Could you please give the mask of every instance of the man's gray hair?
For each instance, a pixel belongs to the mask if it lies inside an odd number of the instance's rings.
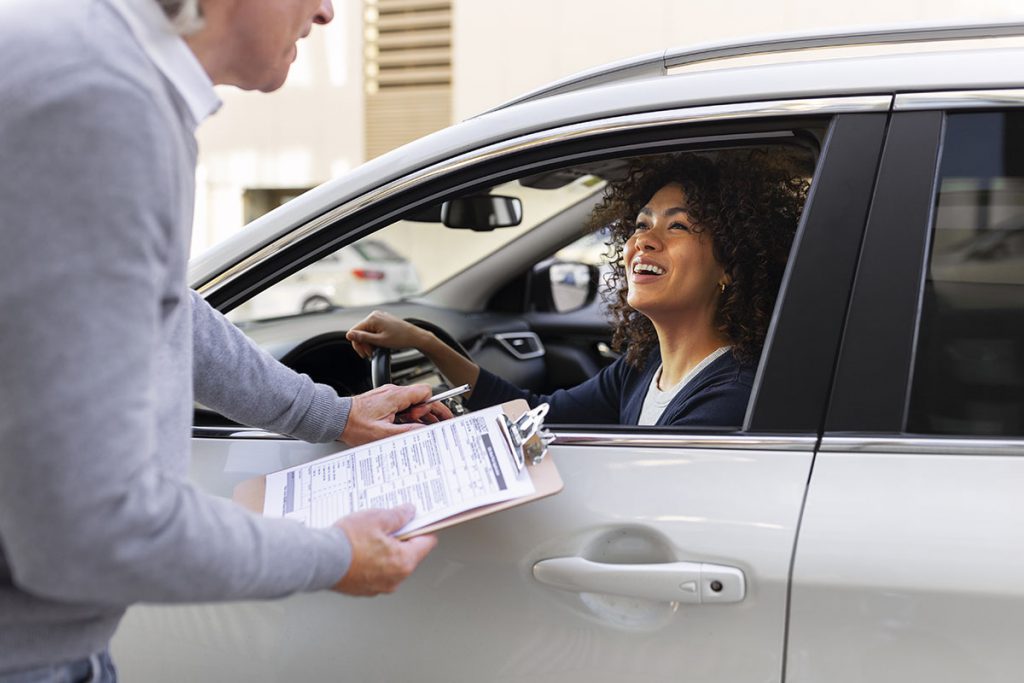
[[[180,35],[190,35],[200,30],[203,25],[202,11],[199,4],[200,0],[156,0],[170,20]]]

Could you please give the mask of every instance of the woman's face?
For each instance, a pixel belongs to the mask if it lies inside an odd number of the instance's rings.
[[[710,234],[691,232],[692,222],[687,213],[687,202],[682,186],[672,183],[660,188],[639,212],[634,232],[625,244],[624,255],[628,288],[627,301],[630,306],[646,315],[654,321],[679,322],[690,320],[713,320],[722,283],[728,282],[724,269],[714,257]]]

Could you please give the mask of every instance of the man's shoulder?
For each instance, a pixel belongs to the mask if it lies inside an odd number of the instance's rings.
[[[36,93],[44,97],[56,89],[92,89],[104,82],[114,89],[149,95],[155,83],[156,71],[121,17],[106,0],[6,0],[0,3],[0,63],[18,66],[0,71],[0,91],[14,97],[21,93]]]

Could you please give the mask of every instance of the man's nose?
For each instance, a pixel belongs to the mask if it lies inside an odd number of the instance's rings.
[[[323,25],[330,23],[334,17],[334,8],[331,0],[322,0],[317,12],[314,17],[314,22],[318,24]]]

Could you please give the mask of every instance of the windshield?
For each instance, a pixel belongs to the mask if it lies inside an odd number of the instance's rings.
[[[379,305],[396,301],[425,292],[578,202],[601,191],[605,182],[594,176],[584,176],[563,186],[552,189],[539,189],[522,185],[517,180],[491,188],[490,194],[519,198],[522,204],[522,220],[519,225],[485,232],[449,228],[439,222],[400,220],[311,264],[302,270],[278,282],[230,312],[227,317],[236,323],[309,313],[338,307]]]

